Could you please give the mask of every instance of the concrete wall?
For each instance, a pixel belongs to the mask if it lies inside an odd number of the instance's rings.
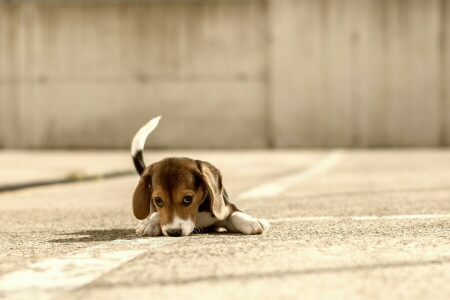
[[[450,5],[447,0],[209,0],[197,1],[101,1],[96,3],[57,1],[6,2],[0,0],[0,147],[127,147],[135,130],[153,116],[163,114],[163,122],[149,143],[155,147],[272,147],[393,146],[442,146],[450,144]]]

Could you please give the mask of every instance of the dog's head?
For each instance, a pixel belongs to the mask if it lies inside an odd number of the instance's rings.
[[[201,204],[205,201],[210,201],[201,206],[209,208],[211,212],[219,221],[226,217],[226,205],[224,197],[224,190],[222,184],[222,177],[219,170],[209,163],[187,158],[168,158],[148,166],[145,170],[135,190],[133,197],[133,207],[134,215],[139,219],[144,219],[154,212],[158,212],[160,216],[160,224],[163,234],[167,236],[185,236],[190,234],[194,230],[196,218]]]

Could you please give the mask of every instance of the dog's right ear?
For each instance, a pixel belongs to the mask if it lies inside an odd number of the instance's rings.
[[[151,200],[152,190],[151,184],[152,180],[152,168],[151,166],[144,170],[144,171],[139,182],[136,187],[133,196],[133,211],[136,218],[142,220],[148,217],[152,213],[156,210]]]
[[[225,200],[225,193],[222,182],[222,176],[219,170],[211,164],[207,162],[197,160],[196,162],[201,173],[201,177],[203,181],[206,186],[208,194],[210,198],[211,203],[210,204],[211,210],[213,214],[216,218],[220,220],[224,220],[227,216],[227,212]]]

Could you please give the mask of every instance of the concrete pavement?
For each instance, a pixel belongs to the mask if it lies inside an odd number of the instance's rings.
[[[0,298],[13,299],[41,298],[90,299],[116,299],[151,297],[157,299],[201,298],[274,299],[362,298],[367,299],[449,299],[450,293],[450,151],[426,150],[379,150],[375,151],[343,151],[334,164],[311,173],[332,155],[326,151],[149,152],[145,159],[148,163],[166,156],[183,155],[210,161],[222,170],[227,188],[238,207],[255,217],[271,219],[272,224],[268,234],[261,236],[246,236],[231,234],[201,234],[180,238],[135,238],[133,231],[135,221],[132,215],[130,200],[137,179],[136,175],[0,193]],[[115,152],[110,156],[101,152],[88,153],[82,152],[61,154],[67,158],[55,163],[50,152],[46,152],[40,162],[58,166],[61,175],[75,167],[85,173],[102,173],[132,169],[127,152]],[[242,199],[240,195],[259,185],[268,185],[274,182],[285,184],[277,195]],[[39,157],[39,153],[21,153],[23,160]],[[36,175],[40,173],[40,164],[27,163]],[[69,260],[72,264],[56,271],[56,265]],[[42,280],[31,285],[30,279],[37,274]],[[52,277],[50,273],[58,275],[58,280],[44,280]],[[0,161],[5,161],[4,154],[0,152]],[[9,173],[2,164],[2,173]],[[58,286],[59,279],[66,287]]]

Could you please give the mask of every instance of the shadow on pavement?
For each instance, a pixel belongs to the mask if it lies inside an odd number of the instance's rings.
[[[112,241],[118,239],[132,240],[140,237],[137,237],[134,229],[105,229],[101,230],[86,230],[74,232],[68,232],[59,234],[65,236],[71,236],[69,237],[49,240],[50,243],[68,243],[91,242]],[[241,236],[243,235],[238,233],[222,232],[216,232],[209,229],[205,229],[200,232],[191,234],[191,236],[206,236],[210,235],[215,236],[219,235],[234,236]]]
[[[110,241],[118,239],[127,239],[131,240],[136,238],[136,235],[134,229],[106,229],[102,230],[87,230],[79,231],[75,232],[61,233],[61,235],[66,236],[71,236],[71,237],[49,240],[49,242],[54,243],[66,243],[89,242],[106,241]]]

